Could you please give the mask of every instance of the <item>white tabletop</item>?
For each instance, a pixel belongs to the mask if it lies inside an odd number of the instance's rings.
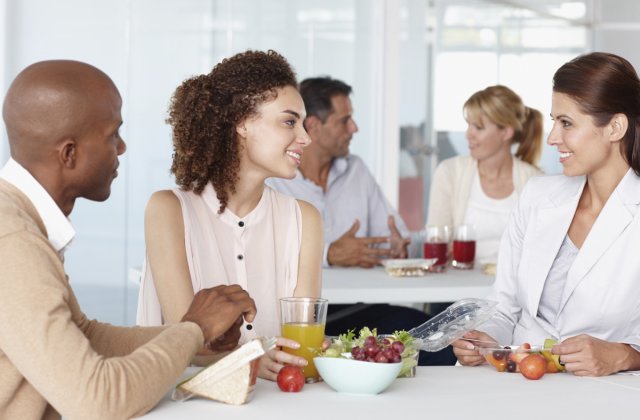
[[[640,396],[640,377],[616,375],[603,378],[585,378],[566,373],[548,374],[537,381],[526,380],[521,374],[499,373],[488,365],[478,367],[419,367],[415,378],[398,379],[383,393],[370,396],[351,395],[336,393],[325,383],[307,384],[300,393],[282,393],[275,383],[258,379],[251,401],[241,406],[233,406],[205,399],[193,399],[182,403],[171,401],[168,394],[157,407],[142,418],[150,420],[171,419],[214,419],[281,420],[292,415],[299,419],[313,420],[369,418],[376,419],[427,419],[431,420],[471,418],[475,420],[580,419],[638,418],[638,400]]]
[[[480,269],[466,270],[461,270],[450,268],[445,273],[429,273],[421,277],[393,277],[387,274],[382,266],[370,269],[356,268],[332,268],[323,269],[323,275],[322,296],[332,303],[401,303],[422,302],[426,303],[445,302],[451,302],[466,298],[484,298],[488,293],[495,277],[483,274]]]

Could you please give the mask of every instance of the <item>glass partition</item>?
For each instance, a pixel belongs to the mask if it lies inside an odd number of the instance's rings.
[[[405,218],[412,220],[412,229],[419,229],[426,221],[430,181],[437,162],[456,155],[469,153],[465,136],[466,124],[462,112],[462,105],[471,94],[490,85],[501,84],[509,86],[522,97],[526,105],[536,108],[546,117],[550,110],[552,75],[561,64],[589,49],[590,33],[586,22],[590,1],[509,2],[482,0],[437,0],[431,1],[402,3],[410,12],[403,14],[403,35],[422,31],[422,37],[404,37],[401,49],[412,52],[420,48],[424,53],[402,54],[400,68],[421,68],[425,79],[410,92],[404,90],[400,103],[410,103],[414,108],[425,112],[421,119],[401,119],[401,159],[410,163],[400,173],[400,207],[413,206],[404,210]],[[545,173],[558,173],[561,169],[554,151],[545,147],[540,164]],[[415,197],[415,188],[422,186],[422,204]],[[545,118],[545,132],[550,128],[550,118]],[[417,213],[422,211],[422,219],[418,220]],[[414,82],[409,73],[403,75]],[[420,11],[416,3],[422,3]]]

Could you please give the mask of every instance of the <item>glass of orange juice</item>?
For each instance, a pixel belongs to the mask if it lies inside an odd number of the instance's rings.
[[[281,319],[281,335],[286,338],[292,339],[301,345],[298,349],[283,348],[284,351],[305,358],[308,363],[303,369],[306,382],[315,382],[320,378],[313,362],[313,358],[321,351],[323,343],[328,301],[320,298],[292,297],[280,299]]]

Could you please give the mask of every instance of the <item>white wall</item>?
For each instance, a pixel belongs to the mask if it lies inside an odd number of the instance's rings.
[[[123,97],[123,136],[129,148],[121,160],[120,176],[114,183],[111,197],[105,204],[78,200],[71,218],[78,234],[66,256],[66,267],[83,306],[90,316],[104,318],[102,311],[117,315],[106,320],[117,323],[132,323],[136,286],[127,280],[128,267],[141,266],[144,257],[143,214],[148,197],[155,190],[174,187],[169,172],[172,151],[169,127],[164,122],[169,99],[176,86],[188,76],[208,71],[224,57],[246,49],[276,49],[289,59],[300,78],[327,74],[344,80],[354,87],[353,103],[360,130],[352,144],[352,151],[361,155],[381,181],[385,181],[392,194],[397,187],[397,170],[390,171],[381,156],[397,156],[398,140],[397,114],[392,114],[379,103],[390,96],[376,96],[375,82],[385,83],[385,73],[398,64],[394,60],[385,65],[386,54],[393,53],[378,34],[378,25],[385,20],[383,8],[393,3],[388,0],[325,0],[319,4],[313,0],[263,0],[257,1],[204,0],[4,0],[0,9],[8,36],[2,56],[6,71],[2,88],[24,67],[36,61],[58,58],[82,60],[99,67],[113,78]],[[111,289],[118,290],[115,301],[105,292]],[[381,126],[390,135],[375,134]],[[381,151],[381,142],[385,143],[385,151]],[[105,291],[103,297],[96,290]]]
[[[360,130],[352,144],[352,152],[362,155],[393,202],[397,185],[398,124],[419,124],[428,112],[426,93],[429,70],[426,34],[422,28],[430,0],[243,0],[0,0],[0,92],[3,98],[7,85],[22,68],[38,60],[64,58],[86,61],[102,69],[113,78],[123,95],[124,137],[129,148],[122,160],[120,176],[114,183],[112,196],[106,203],[78,202],[71,218],[79,234],[67,256],[67,268],[76,289],[93,291],[93,295],[80,295],[80,299],[92,299],[85,307],[88,313],[102,318],[101,308],[118,316],[106,320],[117,323],[132,323],[136,286],[127,281],[128,267],[141,265],[144,254],[143,231],[143,210],[151,191],[174,185],[169,173],[171,154],[170,131],[164,122],[169,97],[180,81],[191,75],[207,71],[222,58],[247,48],[276,49],[290,59],[300,78],[328,74],[346,81],[354,87],[353,103]],[[595,48],[618,52],[640,67],[640,52],[633,41],[638,39],[639,1],[602,0],[596,3]],[[0,164],[8,157],[5,134],[1,129]],[[408,26],[399,28],[397,22],[401,6],[406,9]],[[116,300],[94,292],[115,287],[118,292]],[[606,7],[614,1],[616,7]]]
[[[640,69],[640,48],[637,47],[640,42],[640,1],[618,0],[596,0],[594,4],[594,37],[593,42],[594,50],[614,53],[626,58],[633,64],[637,71]]]
[[[0,2],[0,98],[4,98],[5,94],[7,61],[4,59],[7,55],[7,44],[8,34],[10,30],[9,23],[7,16],[7,4],[4,0]],[[4,162],[8,157],[8,147],[5,129],[0,129],[0,162]]]
[[[106,72],[123,92],[124,101],[123,114],[125,121],[123,132],[126,139],[129,132],[127,124],[130,119],[128,98],[126,94],[128,78],[128,0],[65,0],[53,2],[45,0],[6,0],[5,5],[8,37],[3,61],[6,67],[5,81],[11,81],[19,71],[33,62],[48,59],[72,59],[84,61],[94,65]],[[77,201],[71,219],[77,231],[77,235],[67,255],[67,270],[74,285],[91,284],[123,288],[126,284],[126,247],[123,239],[126,233],[127,219],[126,208],[129,158],[126,154],[123,159],[119,178],[114,182],[111,198],[105,203],[96,203],[83,200]],[[123,322],[125,315],[126,305],[122,300],[111,304],[118,308],[115,312],[123,316],[112,320]]]

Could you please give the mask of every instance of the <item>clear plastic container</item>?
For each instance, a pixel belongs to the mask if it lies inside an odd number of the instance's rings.
[[[423,276],[427,274],[432,266],[437,260],[437,258],[432,258],[428,259],[387,259],[382,261],[387,273],[388,274],[395,277],[410,277]]]
[[[474,329],[493,316],[496,311],[495,307],[498,302],[480,299],[469,298],[460,300],[451,305],[444,311],[419,326],[412,329],[409,332],[412,336],[422,340],[421,349],[425,351],[433,352],[441,350],[460,338],[466,333]]]
[[[490,364],[500,372],[512,372],[510,373],[520,372],[519,365],[522,360],[531,353],[539,353],[541,349],[537,348],[533,349],[513,346],[514,347],[477,347],[478,351],[485,359]]]
[[[509,372],[511,373],[520,372],[520,364],[525,358],[531,354],[539,354],[545,359],[546,363],[545,373],[554,373],[561,372],[565,370],[564,366],[560,362],[558,356],[552,354],[550,349],[537,346],[527,346],[485,347],[477,347],[478,352],[483,356],[487,362],[491,365],[499,372]]]

